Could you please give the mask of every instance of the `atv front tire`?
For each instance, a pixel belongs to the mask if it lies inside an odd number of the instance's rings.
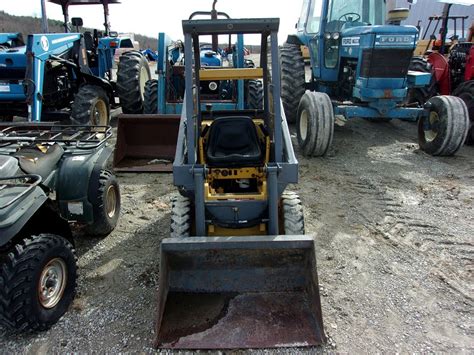
[[[20,331],[39,330],[46,330],[58,321],[67,310],[75,297],[77,273],[75,250],[69,241],[60,236],[52,234],[42,234],[26,239],[10,248],[1,258],[2,262],[0,266],[0,322],[8,328]]]

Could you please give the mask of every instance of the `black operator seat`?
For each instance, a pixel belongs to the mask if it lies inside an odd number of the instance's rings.
[[[86,31],[83,35],[84,37],[85,47],[86,51],[90,51],[93,52],[94,50],[94,39],[92,34],[90,31]]]
[[[211,167],[232,167],[255,166],[261,166],[264,162],[264,148],[259,140],[255,124],[250,117],[244,116],[237,116],[235,117],[220,117],[215,119],[210,127],[208,140],[205,149],[207,163]]]

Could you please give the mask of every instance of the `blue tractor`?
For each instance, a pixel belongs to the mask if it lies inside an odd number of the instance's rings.
[[[144,113],[153,114],[180,114],[182,108],[185,88],[184,67],[184,46],[182,41],[173,42],[170,38],[163,33],[159,33],[157,69],[158,78],[148,81],[145,88],[145,106]],[[202,82],[200,88],[204,107],[208,104],[212,104],[215,109],[259,109],[263,107],[263,85],[260,80],[248,79],[250,80],[221,81],[211,80]],[[236,43],[232,44],[232,39],[229,34],[228,46],[224,48],[219,47],[217,35],[212,36],[212,43],[202,43],[199,47],[201,65],[210,69],[217,67],[228,67],[241,68],[254,66],[252,62],[244,59],[244,50],[243,35],[238,34]],[[216,1],[214,1],[212,11],[196,11],[190,15],[189,20],[199,17],[205,16],[215,20],[219,18],[230,19],[229,15],[223,12],[219,12],[215,9]]]
[[[10,120],[15,116],[28,117],[29,121],[36,122],[46,119],[61,118],[65,115],[69,116],[72,122],[78,124],[94,124],[107,125],[110,119],[110,108],[115,105],[115,96],[119,97],[123,112],[138,113],[143,111],[143,84],[151,77],[146,59],[139,51],[126,52],[120,59],[116,82],[113,81],[112,69],[114,51],[121,45],[116,33],[110,31],[110,25],[108,19],[108,4],[119,3],[115,0],[48,0],[59,5],[63,8],[65,33],[46,33],[29,35],[25,46],[19,34],[0,34],[0,67],[4,69],[0,75],[0,116],[5,120]],[[72,18],[71,22],[77,32],[71,33],[68,8],[72,5],[84,5],[99,4],[104,5],[105,23],[105,32],[98,31],[79,33],[79,27],[83,25],[82,18]],[[45,10],[42,17],[46,18]]]
[[[332,141],[335,121],[342,123],[351,118],[358,117],[374,120],[384,120],[399,119],[409,121],[418,121],[418,135],[420,148],[429,154],[443,156],[455,154],[465,141],[469,126],[468,112],[465,104],[458,98],[450,96],[438,96],[431,98],[422,108],[416,103],[408,104],[407,93],[410,88],[422,88],[430,85],[431,73],[409,71],[410,62],[418,39],[418,29],[412,26],[385,25],[386,6],[384,1],[362,0],[304,0],[296,35],[290,35],[281,49],[282,98],[288,121],[296,123],[298,141],[304,156],[322,156],[327,153]],[[303,44],[309,48],[311,67],[311,80],[306,83],[304,60],[300,49]]]

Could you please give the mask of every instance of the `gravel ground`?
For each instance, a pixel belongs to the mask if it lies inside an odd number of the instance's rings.
[[[474,353],[473,295],[474,147],[463,147],[456,157],[434,158],[418,150],[415,125],[401,122],[373,123],[362,120],[353,120],[344,127],[336,129],[333,147],[328,157],[307,159],[300,156],[300,184],[290,187],[301,195],[305,209],[307,233],[315,235],[325,328],[330,340],[326,346],[306,350],[310,352],[336,351],[348,353],[403,352],[425,352]],[[77,299],[67,314],[47,332],[17,335],[0,328],[0,353],[105,352],[151,352],[158,272],[159,241],[168,235],[171,197],[174,193],[171,175],[119,174],[122,198],[122,212],[118,227],[111,235],[101,240],[77,236],[80,273]],[[278,351],[290,353],[296,349]]]

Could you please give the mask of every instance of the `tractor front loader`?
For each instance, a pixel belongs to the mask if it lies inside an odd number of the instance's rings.
[[[183,21],[185,58],[195,58],[185,62],[185,92],[173,170],[174,183],[180,192],[173,202],[171,216],[171,236],[161,242],[160,276],[156,338],[155,345],[160,348],[195,349],[216,349],[312,346],[325,342],[319,293],[314,238],[305,234],[303,208],[297,194],[285,190],[288,184],[297,183],[298,167],[280,97],[280,82],[277,33],[280,19],[212,19]],[[203,67],[199,55],[199,37],[220,34],[261,34],[262,49],[259,68]],[[257,79],[263,83],[264,93],[262,108],[225,110],[209,103],[203,110],[201,91],[191,89],[202,87],[201,82],[235,80]],[[271,84],[266,52],[271,52],[272,64]]]

